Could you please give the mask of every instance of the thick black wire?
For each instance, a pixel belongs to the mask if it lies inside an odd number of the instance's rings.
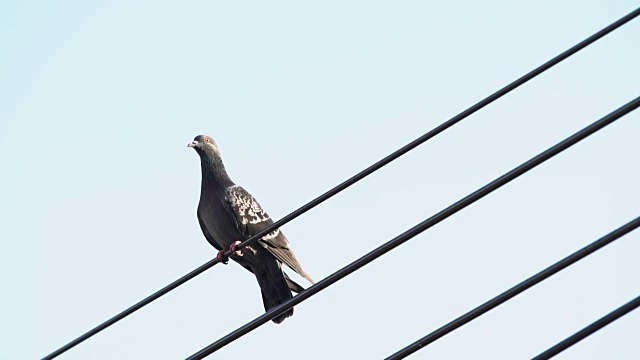
[[[243,248],[251,244],[277,228],[282,226],[313,208],[408,152],[510,92],[564,60],[640,15],[640,7],[543,64],[464,111],[408,144],[374,164],[284,217],[262,231],[241,243],[238,248]],[[213,259],[204,264],[170,284],[113,317],[43,358],[43,360],[53,359],[138,310],[217,264],[217,259]],[[225,255],[230,256],[230,251],[226,251]]]
[[[188,360],[201,359],[225,346],[250,332],[289,309],[364,266],[384,254],[468,206],[547,160],[601,129],[640,106],[640,97],[637,98],[557,144],[517,167],[471,194],[398,236],[315,284],[286,302],[281,304],[189,357]]]
[[[597,251],[640,226],[640,216],[561,260],[534,275],[508,290],[461,316],[438,329],[404,348],[385,359],[388,360],[395,360],[402,359],[432,343],[444,336],[457,329],[530,288],[541,282],[578,261]]]
[[[563,351],[599,330],[632,311],[640,306],[640,295],[634,299],[601,318],[573,335],[547,350],[534,358],[532,360],[544,360],[549,359]]]

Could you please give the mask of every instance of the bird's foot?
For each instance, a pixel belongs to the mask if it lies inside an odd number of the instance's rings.
[[[237,249],[238,245],[241,244],[241,241],[235,241],[230,247],[229,249],[231,254],[235,254],[234,253],[238,256],[243,256],[243,254],[242,249]],[[218,261],[224,264],[228,264],[228,260],[229,260],[228,256],[225,255],[226,250],[220,250],[217,255],[216,257]]]
[[[241,244],[241,241],[236,241],[230,246],[230,250],[232,254],[234,253],[239,256],[243,256],[243,254],[242,249],[237,249],[238,245]]]
[[[228,258],[225,254],[225,250],[220,250],[217,255],[216,257],[219,262],[225,264],[225,265],[228,264]]]

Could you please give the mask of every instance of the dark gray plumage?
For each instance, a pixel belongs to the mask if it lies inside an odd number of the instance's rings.
[[[223,164],[218,147],[211,137],[199,134],[188,146],[194,148],[200,157],[202,174],[201,193],[197,213],[200,226],[208,242],[219,251],[218,259],[222,260],[222,253],[229,248],[235,249],[236,242],[245,240],[274,223],[251,194],[230,179]],[[282,262],[313,284],[312,278],[305,272],[293,253],[284,234],[278,229],[242,250],[242,254],[233,253],[230,257],[255,275],[261,290],[264,306],[267,311],[291,298],[291,291],[299,292],[305,289],[293,281],[283,272],[281,266]],[[273,319],[274,323],[280,323],[285,319],[293,315],[293,309],[290,310]]]

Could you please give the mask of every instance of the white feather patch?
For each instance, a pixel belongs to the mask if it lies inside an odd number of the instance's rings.
[[[254,197],[241,187],[237,185],[228,188],[226,192],[226,199],[237,213],[240,221],[243,225],[250,224],[257,224],[271,219],[268,215],[261,207]],[[270,236],[270,234],[265,236]],[[277,234],[273,236],[274,238]]]

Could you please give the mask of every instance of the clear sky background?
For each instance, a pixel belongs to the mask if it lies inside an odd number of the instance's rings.
[[[0,164],[0,271],[0,359],[26,359],[42,357],[212,258],[216,254],[201,234],[196,218],[200,178],[199,157],[185,145],[197,134],[207,133],[217,140],[231,177],[254,194],[274,219],[283,216],[639,6],[632,0],[519,2],[335,1],[173,2],[145,1],[5,1],[0,4]],[[640,111],[636,111],[295,308],[295,316],[280,325],[269,323],[216,354],[215,358],[276,358],[280,359],[383,358],[639,215]],[[636,20],[283,228],[308,273],[319,280],[590,123],[640,95],[640,21]],[[640,294],[639,230],[417,353],[416,359],[518,359],[531,357]],[[264,312],[254,276],[234,263],[212,269],[60,357],[64,359],[177,359],[186,357]],[[639,359],[640,311],[634,312],[562,354],[561,359]]]

